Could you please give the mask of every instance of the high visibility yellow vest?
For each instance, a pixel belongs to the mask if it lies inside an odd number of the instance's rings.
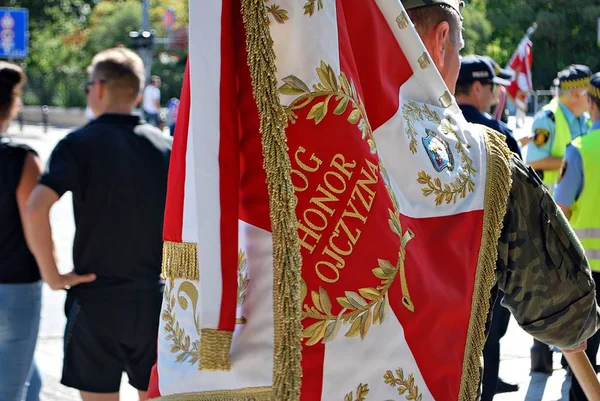
[[[600,182],[597,181],[597,177],[600,177],[600,157],[598,157],[600,150],[600,130],[594,130],[585,135],[579,137],[572,141],[572,145],[578,149],[582,157],[584,176],[586,179],[584,188],[579,198],[572,207],[572,215],[570,221],[572,226],[580,240],[584,248],[592,270],[600,272],[600,211],[598,208],[598,199],[600,199]]]
[[[555,115],[555,125],[553,145],[552,146],[550,156],[563,158],[565,153],[566,148],[572,139],[568,122],[560,106],[560,104],[557,98],[555,98],[541,110],[550,111]],[[554,186],[558,179],[559,170],[545,170],[543,176],[543,182],[548,185]]]

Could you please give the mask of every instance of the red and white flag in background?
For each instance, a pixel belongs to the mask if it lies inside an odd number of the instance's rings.
[[[515,72],[514,78],[511,84],[507,89],[508,93],[514,102],[517,108],[523,111],[527,111],[527,98],[528,94],[533,92],[532,75],[531,71],[532,61],[532,43],[529,37],[530,33],[528,30],[528,33],[519,45],[508,64],[508,68]]]

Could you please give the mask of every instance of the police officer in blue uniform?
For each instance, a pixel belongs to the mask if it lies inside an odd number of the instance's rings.
[[[591,124],[590,118],[587,112],[587,86],[592,72],[587,66],[574,64],[566,68],[558,73],[558,96],[536,114],[532,127],[532,131],[527,151],[527,164],[536,170],[548,188],[552,192],[558,178],[558,174],[567,145],[574,139],[587,132]]]
[[[487,56],[470,55],[462,58],[455,94],[457,102],[468,122],[484,125],[493,129],[499,132],[505,136],[507,144],[511,151],[521,156],[521,150],[510,129],[507,125],[500,121],[493,119],[490,115],[491,108],[498,102],[496,89],[498,85],[509,86],[510,82],[508,79],[511,75],[508,71],[500,69],[498,76],[496,73],[493,60]]]
[[[493,106],[497,103],[497,85],[509,86],[511,74],[507,71],[503,70],[489,57],[473,55],[462,58],[455,94],[457,102],[467,122],[484,125],[497,131],[504,135],[510,150],[521,157],[520,148],[511,131],[504,123],[494,119],[488,114]],[[495,393],[500,393],[518,391],[519,385],[506,383],[498,377],[500,357],[500,340],[506,333],[510,318],[510,312],[500,304],[504,294],[498,294],[496,303],[493,308],[491,325],[483,352],[484,362],[484,368],[482,382],[483,387],[481,401],[491,401]]]

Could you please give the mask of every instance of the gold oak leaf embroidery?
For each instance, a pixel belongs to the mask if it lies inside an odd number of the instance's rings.
[[[414,155],[416,153],[418,148],[416,139],[418,135],[414,125],[417,120],[427,120],[432,122],[439,123],[440,119],[436,112],[426,105],[420,106],[414,102],[409,102],[404,105],[402,112],[406,127],[406,134],[410,139],[409,148]]]
[[[423,195],[427,197],[431,195],[435,195],[435,202],[437,207],[444,203],[448,204],[456,203],[459,198],[465,199],[467,192],[473,192],[475,189],[475,183],[474,178],[477,172],[473,165],[473,161],[469,156],[467,151],[471,146],[462,140],[456,133],[448,119],[443,119],[433,110],[426,105],[421,106],[414,102],[408,102],[403,108],[403,115],[406,122],[406,134],[411,139],[409,147],[413,154],[417,152],[417,133],[414,125],[417,120],[427,120],[438,124],[441,132],[445,134],[451,134],[456,138],[457,142],[455,149],[460,154],[463,171],[457,174],[456,179],[450,183],[443,183],[438,176],[434,178],[423,170],[418,173],[417,178],[417,182],[425,187],[422,190]]]
[[[315,9],[315,2],[317,6],[317,10],[320,11],[323,7],[323,1],[321,0],[307,0],[305,4],[304,5],[304,14],[312,17],[314,15]]]
[[[188,306],[188,302],[186,298],[180,295],[182,292],[188,296],[192,302],[192,311],[194,314],[194,321],[196,328],[199,334],[199,323],[196,312],[198,295],[196,288],[191,282],[187,282],[182,283],[178,291],[178,297],[172,293],[174,285],[174,280],[169,280],[169,284],[165,288],[164,296],[166,300],[166,307],[163,311],[162,318],[166,323],[164,329],[167,335],[165,339],[170,342],[172,354],[177,354],[175,361],[179,363],[188,361],[192,366],[199,360],[200,354],[200,346],[199,339],[191,342],[190,336],[186,334],[184,328],[179,326],[174,309],[178,300],[182,310],[187,310]]]
[[[247,267],[246,263],[246,259],[244,251],[239,250],[238,257],[238,288],[237,303],[237,307],[241,307],[244,303],[249,282],[248,276],[246,272]],[[244,316],[240,316],[242,317],[236,319],[236,324],[244,324],[248,321]]]
[[[331,66],[322,61],[320,65],[316,70],[320,82],[313,86],[313,91],[300,79],[292,75],[282,79],[284,83],[279,89],[280,94],[298,96],[289,106],[285,107],[286,113],[290,122],[295,123],[298,117],[295,111],[313,104],[306,118],[318,124],[323,120],[328,113],[331,101],[337,102],[332,114],[339,115],[344,114],[350,105],[351,112],[347,117],[348,122],[357,126],[361,133],[363,140],[367,140],[371,153],[376,154],[376,149],[371,127],[368,121],[363,103],[358,95],[353,81],[348,79],[343,71],[337,78]]]
[[[422,401],[422,393],[419,392],[419,388],[415,385],[414,378],[413,374],[409,374],[407,379],[404,378],[404,373],[402,369],[396,369],[396,375],[390,370],[386,371],[384,375],[384,382],[390,385],[390,387],[397,388],[399,395],[405,395],[406,400],[413,401]]]
[[[273,18],[277,23],[281,24],[285,23],[285,21],[289,20],[288,11],[282,8],[278,5],[277,4],[267,5],[265,4],[265,6],[267,11]],[[265,0],[265,3],[266,3],[270,0]]]
[[[320,342],[327,343],[336,338],[343,322],[351,325],[346,333],[345,337],[354,337],[360,335],[363,340],[373,324],[380,324],[384,321],[389,307],[388,292],[398,275],[400,276],[403,297],[402,302],[407,309],[414,313],[414,306],[411,300],[406,280],[404,265],[406,255],[405,250],[406,245],[415,235],[409,230],[403,233],[398,212],[389,210],[390,216],[389,224],[392,231],[400,237],[401,242],[398,261],[396,267],[386,260],[378,259],[378,266],[371,271],[381,282],[381,286],[360,288],[357,292],[352,291],[345,291],[345,296],[335,299],[342,309],[337,316],[332,314],[332,301],[326,290],[320,287],[318,291],[311,291],[312,306],[305,304],[302,318],[312,318],[318,321],[304,329],[303,337],[308,339],[305,345],[310,346]],[[309,293],[303,280],[301,290],[303,302]]]
[[[352,392],[349,393],[345,396],[344,401],[365,401],[367,396],[369,392],[368,385],[366,384],[361,384],[363,383],[359,384],[356,390],[356,397],[355,399]]]

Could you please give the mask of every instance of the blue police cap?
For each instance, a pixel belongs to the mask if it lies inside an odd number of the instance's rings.
[[[486,83],[493,83],[504,86],[511,85],[509,79],[513,77],[509,71],[501,69],[489,56],[470,55],[462,58],[459,73],[458,82],[463,83],[478,81]]]

